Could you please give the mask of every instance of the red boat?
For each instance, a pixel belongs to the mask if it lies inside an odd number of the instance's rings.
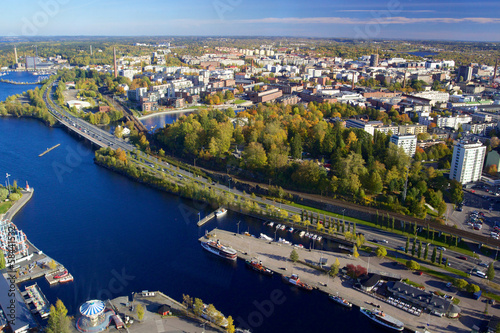
[[[283,275],[283,280],[288,283],[296,286],[300,288],[305,290],[310,291],[313,289],[311,286],[301,281],[300,280],[298,276],[299,275],[293,274],[291,276],[287,276]]]
[[[256,259],[252,259],[250,260],[246,260],[246,262],[247,266],[260,273],[266,275],[271,276],[273,275],[273,271],[272,271],[263,265],[261,261],[259,261]]]
[[[60,279],[67,276],[68,275],[68,271],[66,270],[61,273],[54,276],[54,279]]]

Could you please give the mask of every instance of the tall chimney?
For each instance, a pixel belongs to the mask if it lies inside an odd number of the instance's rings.
[[[91,46],[90,44],[90,55],[93,56],[92,44]]]
[[[14,46],[15,61],[16,66],[18,63],[18,59],[17,50],[16,46]]]
[[[113,50],[114,56],[114,76],[116,79],[118,75],[117,70],[117,66],[116,53],[116,49],[114,46]]]
[[[355,78],[353,73],[352,78],[352,85],[351,90],[354,91],[355,85],[354,80]]]
[[[494,70],[493,83],[495,82],[497,75],[498,63],[498,59],[496,59]]]
[[[403,89],[404,89],[406,85],[406,81],[407,71],[405,70],[403,82]]]

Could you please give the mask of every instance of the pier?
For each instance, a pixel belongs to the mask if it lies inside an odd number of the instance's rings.
[[[34,313],[38,312],[43,319],[49,316],[50,312],[50,304],[41,290],[39,286],[35,283],[34,285],[28,286],[25,287],[26,291],[26,295],[28,295],[27,303],[31,303],[34,305],[34,309],[30,310]]]
[[[374,295],[355,289],[350,279],[345,276],[331,278],[326,273],[338,258],[341,268],[349,264],[367,267],[366,258],[355,258],[349,254],[340,253],[311,249],[300,248],[292,245],[262,239],[218,229],[214,229],[205,236],[201,237],[198,241],[204,241],[208,239],[219,240],[222,245],[228,246],[237,251],[238,258],[244,260],[255,258],[262,261],[263,265],[271,270],[276,274],[285,275],[298,274],[301,280],[316,289],[325,293],[325,298],[330,294],[341,296],[350,302],[356,307],[363,307],[371,309],[374,302],[380,305],[382,311],[403,321],[406,328],[411,331],[416,331],[418,326],[424,326],[427,322],[428,314],[419,316],[410,315],[405,311],[388,304]],[[371,260],[369,272],[375,271],[386,272],[387,270],[383,262],[379,263],[375,260]],[[293,248],[299,254],[299,262],[293,263],[289,258]],[[440,319],[436,317],[433,324],[439,326],[451,319],[445,318]],[[297,288],[284,283],[282,288]],[[412,273],[407,270],[403,271],[411,277]],[[338,306],[332,302],[332,307]],[[259,273],[255,272],[257,279]],[[354,308],[350,311],[358,311]]]
[[[0,82],[5,83],[7,83],[17,85],[32,85],[41,84],[41,80],[34,82],[21,82],[10,80],[4,79],[0,79]]]
[[[63,268],[55,272],[45,274],[45,277],[47,281],[50,285],[53,285],[59,283],[72,282],[74,279],[72,275],[68,273],[62,277],[60,278],[55,276],[61,275],[64,271],[66,271],[63,266]]]
[[[216,216],[214,211],[213,213],[212,211],[212,213],[208,215],[202,219],[197,223],[197,226],[200,227],[204,225],[206,223],[211,220]]]
[[[58,144],[50,148],[47,148],[47,150],[40,154],[39,153],[39,157],[41,157],[48,153],[54,149],[60,146],[60,144]]]

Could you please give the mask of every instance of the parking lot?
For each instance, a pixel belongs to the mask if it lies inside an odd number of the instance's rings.
[[[499,211],[500,207],[500,196],[496,195],[498,188],[481,184],[475,186],[471,189],[464,190],[464,204],[461,210],[453,209],[452,205],[449,205],[447,215],[448,224],[455,224],[458,228],[479,234],[488,237],[492,237],[495,225],[500,225],[500,215]]]

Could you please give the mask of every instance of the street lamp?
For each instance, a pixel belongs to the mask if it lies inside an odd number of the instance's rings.
[[[276,234],[278,230],[276,229],[274,233],[274,241],[276,241]]]
[[[239,235],[239,226],[241,221],[238,221],[237,224],[237,229],[238,227],[237,232]]]
[[[201,218],[200,213],[202,212],[198,212],[199,222],[201,221]]]

